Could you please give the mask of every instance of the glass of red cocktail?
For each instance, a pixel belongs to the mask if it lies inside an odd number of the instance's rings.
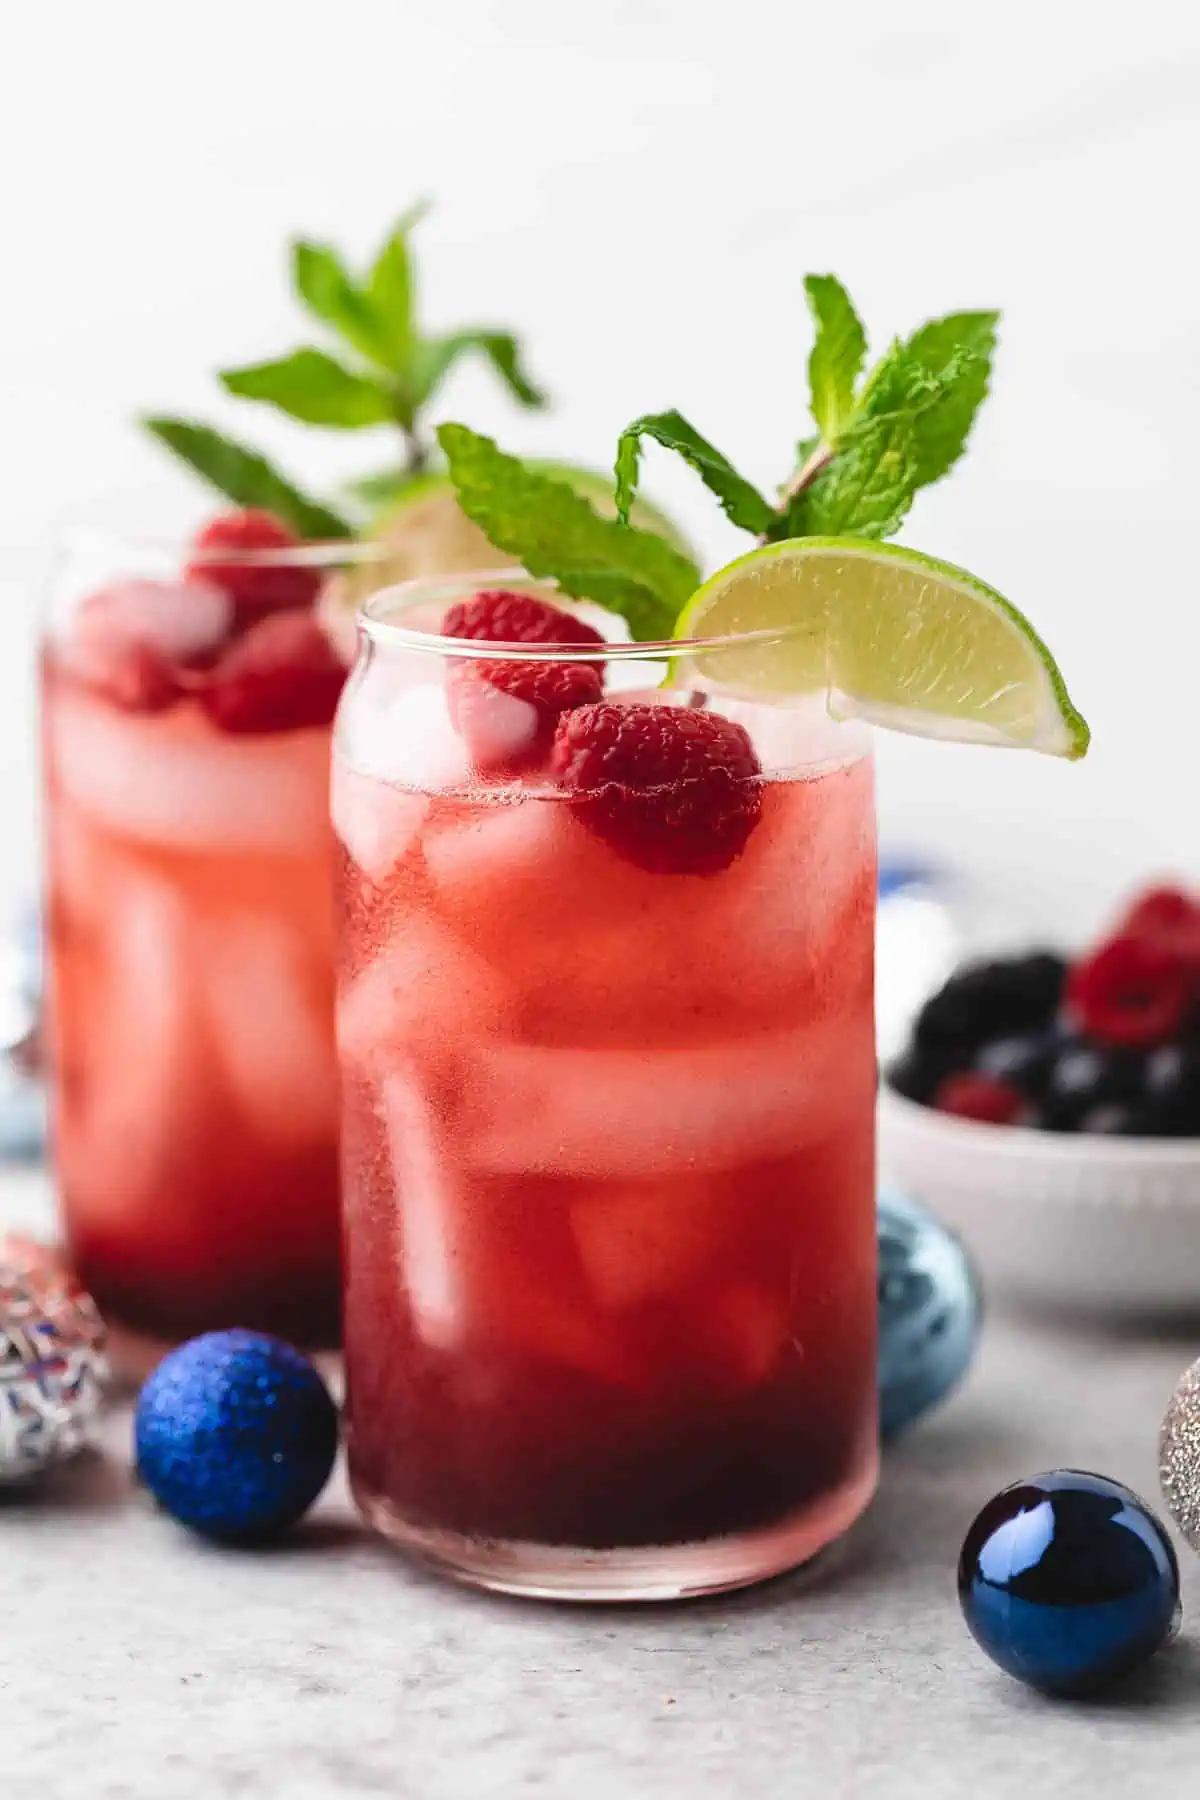
[[[190,547],[80,540],[63,560],[44,652],[43,726],[53,1141],[66,1230],[78,1272],[114,1322],[154,1341],[234,1323],[281,1331],[310,1345],[337,1342],[339,1315],[337,1076],[333,1040],[333,845],[327,807],[331,721],[347,669],[322,624],[321,604],[336,571],[379,554],[371,545],[298,546],[278,523],[254,514],[227,517]]]
[[[876,1481],[873,950],[875,850],[869,733],[829,720],[820,701],[786,708],[670,686],[679,647],[606,642],[562,596],[508,572],[380,593],[363,616],[359,662],[343,699],[335,739],[334,822],[342,850],[338,1033],[342,1066],[349,1455],[356,1498],[378,1530],[463,1578],[505,1591],[582,1598],[656,1598],[740,1586],[806,1560],[843,1532],[866,1505]],[[708,645],[688,648],[689,675],[703,674]]]

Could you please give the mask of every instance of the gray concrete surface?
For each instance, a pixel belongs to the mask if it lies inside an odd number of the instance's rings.
[[[127,1414],[109,1420],[104,1456],[65,1472],[38,1496],[0,1501],[0,1745],[7,1791],[44,1800],[360,1800],[503,1800],[524,1795],[589,1800],[759,1800],[812,1795],[831,1800],[1072,1800],[1194,1792],[1200,1741],[1200,1580],[1185,1552],[1185,1597],[1196,1609],[1177,1644],[1122,1690],[1087,1706],[1051,1703],[1016,1686],[980,1657],[961,1624],[953,1592],[958,1543],[977,1506],[1008,1479],[1058,1463],[1112,1472],[1153,1498],[1155,1430],[1175,1379],[1197,1345],[1025,1328],[993,1320],[972,1379],[952,1404],[888,1453],[880,1500],[842,1552],[817,1572],[728,1599],[667,1609],[559,1609],[474,1596],[424,1576],[360,1533],[340,1480],[288,1546],[265,1555],[204,1548],[154,1513],[129,1483]],[[36,1216],[37,1195],[0,1186],[0,1218]]]

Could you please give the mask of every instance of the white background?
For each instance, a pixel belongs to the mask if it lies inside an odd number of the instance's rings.
[[[1122,883],[1159,866],[1200,874],[1200,811],[1193,802],[1199,600],[1194,539],[1200,409],[1196,186],[1200,168],[1200,20],[1193,6],[907,0],[810,5],[790,0],[367,0],[207,0],[202,8],[149,0],[16,5],[4,28],[0,151],[4,236],[0,313],[0,740],[4,892],[32,869],[33,634],[48,544],[65,517],[160,529],[196,515],[201,496],[130,423],[138,408],[190,412],[240,427],[315,482],[377,458],[370,440],[310,434],[217,396],[214,366],[278,352],[305,330],[285,294],[283,239],[300,230],[366,254],[394,214],[421,193],[438,199],[421,239],[425,310],[430,324],[518,323],[558,407],[547,417],[515,416],[483,378],[464,373],[444,407],[516,445],[606,463],[619,427],[639,411],[676,404],[763,483],[781,479],[801,423],[807,338],[800,284],[804,270],[836,269],[850,285],[879,344],[932,311],[999,304],[1006,315],[996,385],[968,463],[914,509],[907,540],[969,564],[1031,612],[1058,654],[1097,740],[1084,767],[890,740],[882,748],[886,831],[966,859],[1004,892],[1090,920]],[[715,561],[736,547],[703,492],[657,457],[650,477]]]

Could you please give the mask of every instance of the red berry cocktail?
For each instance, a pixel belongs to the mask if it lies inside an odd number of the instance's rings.
[[[567,602],[509,574],[394,592],[372,601],[335,736],[334,822],[342,853],[338,1034],[342,1067],[349,1454],[356,1498],[378,1529],[467,1579],[516,1592],[643,1599],[740,1585],[803,1561],[840,1534],[866,1505],[876,1477],[873,952],[875,865],[871,764],[862,727],[832,725],[819,706],[783,708],[661,687],[669,660],[647,644],[608,643]]]
[[[80,544],[68,562],[44,659],[44,742],[54,1146],[66,1230],[79,1273],[112,1320],[157,1340],[235,1323],[277,1330],[307,1343],[336,1342],[339,1312],[337,1085],[333,1045],[332,842],[327,811],[330,726],[346,671],[317,612],[326,578],[357,553],[354,547],[304,548],[268,514],[222,517],[183,552]]]

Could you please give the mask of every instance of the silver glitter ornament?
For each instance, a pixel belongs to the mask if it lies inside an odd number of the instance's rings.
[[[24,1481],[81,1450],[89,1441],[103,1404],[108,1365],[104,1352],[104,1326],[92,1300],[51,1251],[22,1237],[4,1236],[0,1238],[0,1484]]]
[[[1192,1550],[1200,1554],[1200,1360],[1196,1360],[1184,1373],[1177,1384],[1163,1419],[1159,1436],[1159,1476],[1162,1493],[1170,1514]]]

